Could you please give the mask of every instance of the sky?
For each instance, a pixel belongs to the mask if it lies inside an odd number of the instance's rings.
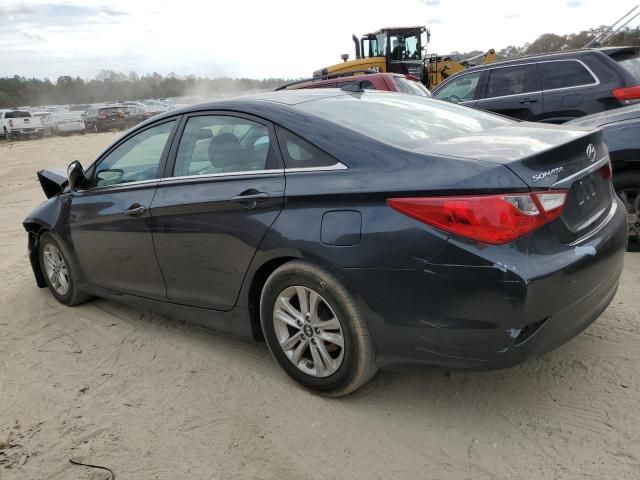
[[[290,0],[28,0],[22,1],[0,0],[0,77],[17,75],[56,79],[60,74],[93,78],[102,68],[142,74],[156,71],[162,74],[264,78],[272,77],[295,78],[311,76],[314,70],[340,61],[340,54],[347,53],[354,59],[353,33],[359,36],[386,26],[426,25],[432,32],[428,52],[442,54],[457,51],[485,50],[530,42],[543,33],[571,33],[604,24],[611,24],[633,7],[636,2],[624,0],[366,0],[324,0],[320,1]]]

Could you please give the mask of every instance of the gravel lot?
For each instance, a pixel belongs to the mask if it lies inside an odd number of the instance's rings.
[[[615,300],[599,321],[572,342],[545,356],[509,370],[481,373],[440,372],[382,373],[355,394],[340,400],[321,399],[297,388],[278,368],[264,345],[239,341],[161,316],[138,311],[100,299],[72,309],[58,304],[47,290],[36,288],[26,253],[26,236],[20,223],[25,215],[44,199],[34,172],[49,166],[65,166],[74,158],[86,163],[119,134],[107,133],[0,144],[0,459],[0,479],[106,479],[106,472],[69,464],[69,458],[112,468],[119,480],[132,479],[418,479],[640,479],[640,253],[628,253],[622,283]]]

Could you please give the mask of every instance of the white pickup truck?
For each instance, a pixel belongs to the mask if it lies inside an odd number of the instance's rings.
[[[44,127],[41,118],[35,117],[27,110],[0,110],[0,134],[6,141],[16,137],[28,137],[35,136],[39,138],[43,137],[44,133]]]

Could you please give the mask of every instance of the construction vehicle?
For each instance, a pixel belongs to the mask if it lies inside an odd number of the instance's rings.
[[[490,49],[486,53],[482,53],[467,59],[461,59],[458,54],[453,54],[442,56],[433,54],[428,57],[425,62],[426,78],[426,84],[427,88],[433,88],[447,78],[467,68],[478,64],[473,61],[482,59],[479,63],[485,64],[494,62],[498,57],[494,49]]]
[[[354,34],[352,38],[355,46],[355,60],[349,60],[349,55],[344,53],[341,57],[343,62],[316,71],[312,74],[316,78],[357,71],[394,72],[417,78],[428,88],[432,88],[446,78],[470,66],[474,65],[472,61],[481,58],[483,63],[489,63],[496,59],[496,52],[492,49],[485,53],[469,59],[461,60],[455,55],[442,56],[425,54],[426,47],[430,40],[430,32],[425,26],[415,26],[411,27],[383,28],[372,33],[365,34],[359,40]]]

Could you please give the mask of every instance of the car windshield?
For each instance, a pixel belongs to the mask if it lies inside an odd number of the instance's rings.
[[[6,118],[28,118],[32,116],[30,112],[26,111],[9,111],[11,112],[6,112],[5,117]]]
[[[478,133],[490,128],[511,124],[513,121],[484,112],[439,101],[413,95],[404,95],[373,92],[355,95],[343,95],[300,103],[295,107],[309,112],[374,139],[402,148],[416,150],[437,142],[457,137]]]

